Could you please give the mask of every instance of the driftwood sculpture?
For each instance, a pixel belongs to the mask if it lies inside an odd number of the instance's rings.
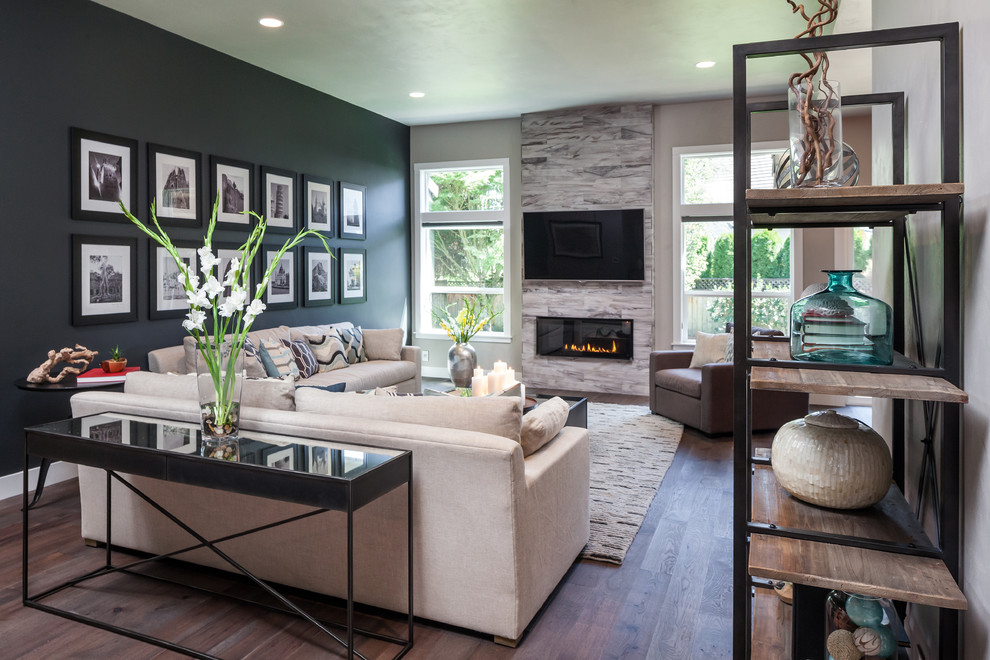
[[[803,150],[800,159],[792,166],[796,168],[794,186],[819,185],[824,181],[826,172],[836,164],[842,153],[841,141],[834,135],[836,119],[832,114],[838,100],[837,92],[827,79],[829,63],[827,52],[817,52],[812,54],[800,53],[808,66],[808,70],[791,74],[788,84],[797,100],[796,110],[799,115],[803,130],[801,138]],[[794,13],[799,13],[807,23],[807,28],[794,38],[822,36],[825,27],[836,20],[839,0],[818,0],[819,10],[809,16],[803,4],[797,4],[792,0],[787,0]],[[821,95],[815,100],[814,96],[817,90]],[[806,182],[810,174],[811,180]]]
[[[92,351],[83,346],[76,344],[74,349],[66,347],[58,351],[52,350],[48,351],[48,359],[32,371],[27,377],[27,381],[33,383],[42,383],[46,382],[57,383],[67,376],[79,374],[83,369],[87,368],[99,351]],[[68,364],[55,376],[50,374],[52,368],[63,362]]]

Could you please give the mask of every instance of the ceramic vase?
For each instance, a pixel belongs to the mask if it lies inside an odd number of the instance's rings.
[[[197,354],[197,385],[201,414],[202,436],[204,444],[237,437],[242,384],[245,377],[243,362],[243,353],[240,349],[233,356],[231,342],[225,340],[219,349],[219,353],[206,360],[201,351]]]
[[[857,420],[838,414],[833,409],[809,414],[803,418],[789,422],[782,426],[774,438],[771,453],[771,461],[775,477],[783,489],[795,497],[809,503],[835,509],[855,509],[869,506],[883,500],[890,487],[892,475],[892,461],[890,452],[883,438],[868,426]]]
[[[820,362],[880,365],[890,365],[893,361],[893,315],[891,307],[882,301],[857,291],[852,285],[852,277],[859,270],[830,270],[825,272],[828,277],[827,289],[795,301],[790,310],[790,351],[793,359]]]
[[[796,187],[824,187],[839,186],[843,175],[842,158],[842,144],[841,98],[838,83],[817,77],[792,86],[788,93],[788,111],[790,142],[791,186]]]
[[[448,367],[450,378],[456,387],[464,388],[470,387],[474,371],[477,366],[477,357],[475,349],[468,342],[456,343],[448,350]]]

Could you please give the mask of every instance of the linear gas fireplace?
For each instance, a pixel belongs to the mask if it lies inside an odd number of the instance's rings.
[[[561,357],[596,358],[631,360],[633,356],[633,321],[624,319],[545,317],[536,317],[537,355]]]

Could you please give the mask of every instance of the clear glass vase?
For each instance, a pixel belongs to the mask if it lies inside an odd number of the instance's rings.
[[[202,348],[197,355],[197,384],[201,414],[202,434],[204,443],[236,437],[239,425],[239,412],[242,385],[245,377],[243,362],[243,351],[239,350],[232,356],[232,342],[226,341],[219,347],[210,344],[206,349],[208,354],[204,356]]]
[[[790,143],[791,186],[796,187],[827,187],[842,185],[843,172],[841,100],[838,83],[817,77],[810,80],[805,80],[791,87],[788,93],[788,111]]]
[[[790,352],[794,360],[853,364],[890,365],[893,361],[892,335],[893,329],[893,316],[891,307],[882,301],[859,292],[853,287],[852,278],[859,270],[830,270],[825,272],[828,277],[827,289],[798,300],[790,308]]]
[[[897,649],[897,639],[890,626],[892,616],[896,616],[892,603],[887,599],[856,594],[850,594],[840,591],[832,591],[827,598],[825,628],[826,647],[823,658],[888,658],[893,656]]]

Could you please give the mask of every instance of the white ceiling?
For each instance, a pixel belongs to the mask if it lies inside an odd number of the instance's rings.
[[[524,113],[581,105],[630,101],[662,103],[731,96],[731,44],[794,37],[805,23],[783,0],[372,0],[95,0],[96,2],[407,125],[415,125],[514,117]],[[751,94],[782,93],[787,75],[799,65],[795,57],[754,60],[748,70]],[[870,60],[834,53],[832,71],[843,83],[843,94],[870,91]],[[870,0],[843,0],[835,32],[850,32],[870,29]],[[258,25],[259,17],[277,16],[286,24],[275,31]],[[696,69],[696,61],[716,60],[714,68]],[[411,99],[411,91],[426,92],[425,98]]]

